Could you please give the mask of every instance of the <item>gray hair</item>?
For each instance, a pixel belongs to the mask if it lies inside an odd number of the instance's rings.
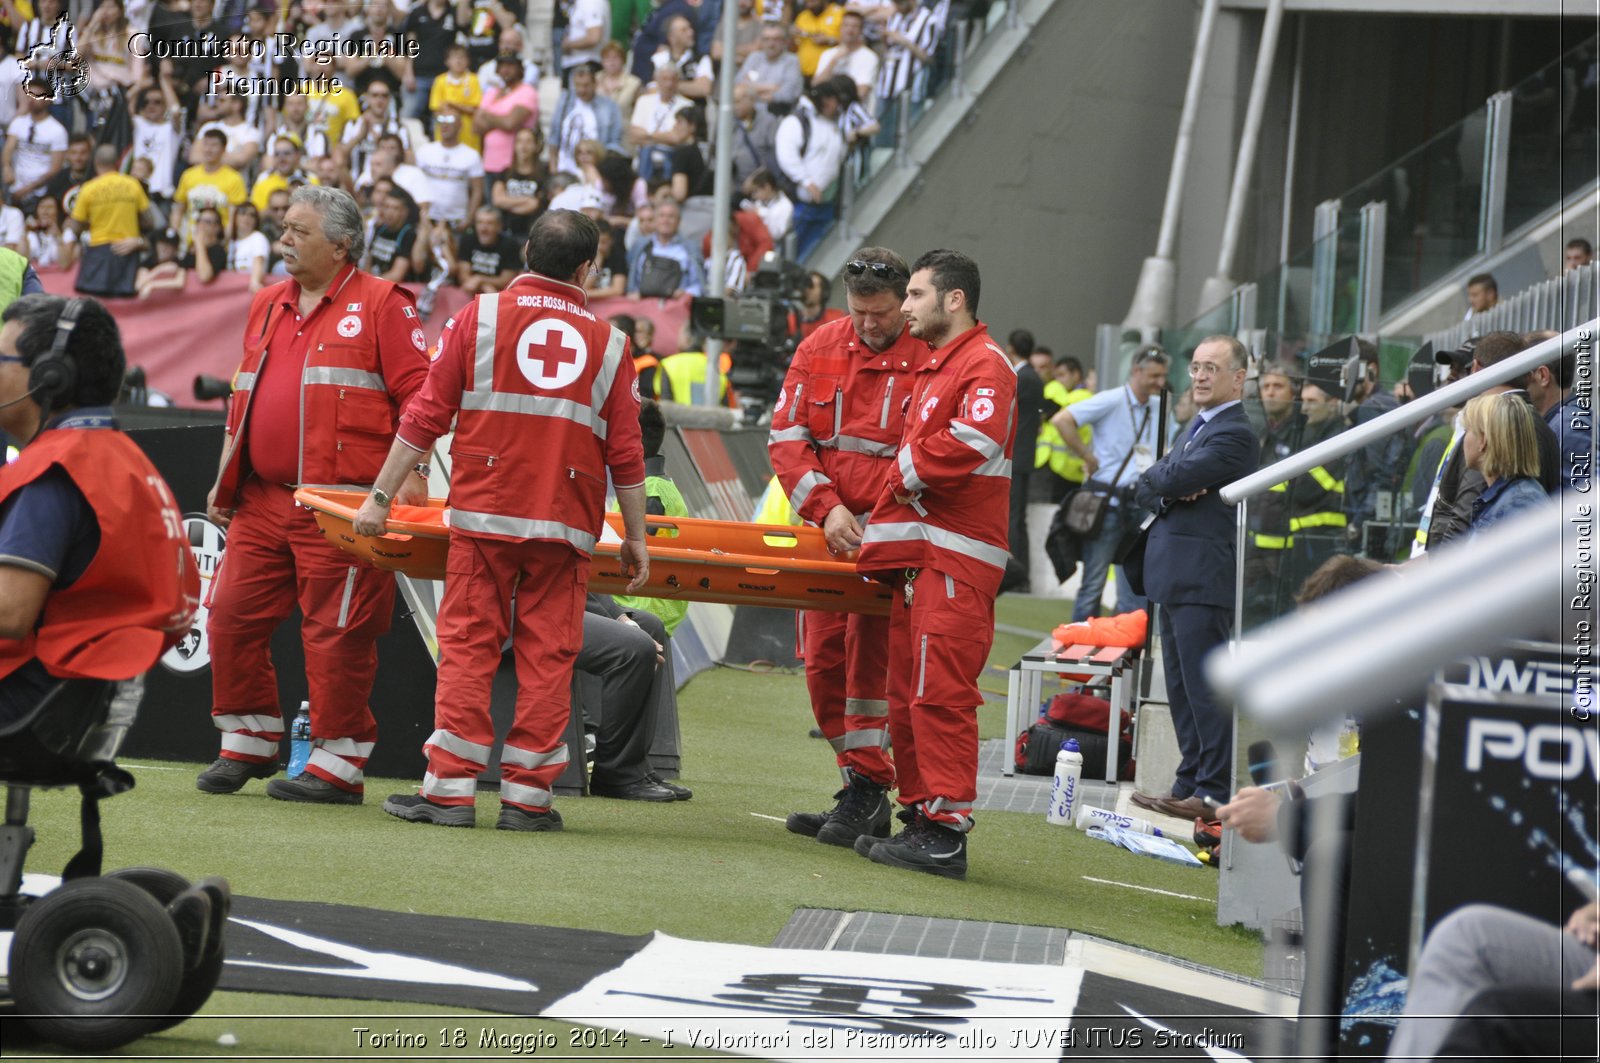
[[[365,249],[363,221],[354,197],[342,190],[323,186],[306,185],[294,190],[290,198],[290,205],[303,204],[316,210],[321,214],[323,235],[331,242],[345,245],[347,258],[350,262],[359,262]]]

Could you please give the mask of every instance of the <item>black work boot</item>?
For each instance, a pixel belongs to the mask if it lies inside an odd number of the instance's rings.
[[[817,837],[821,829],[836,812],[849,791],[847,787],[837,792],[834,797],[836,803],[834,809],[818,813],[806,813],[802,812],[792,813],[785,819],[786,829],[793,833],[811,837]]]
[[[865,857],[870,855],[871,849],[878,844],[889,840],[886,829],[883,835],[861,834],[854,839],[853,847],[857,854]],[[902,834],[910,830],[915,824],[919,817],[918,809],[914,806],[902,808],[894,814],[903,825]]]
[[[850,769],[848,773],[849,784],[838,804],[815,835],[821,842],[842,847],[852,847],[858,837],[865,836],[884,838],[888,836],[891,811],[887,788]]]
[[[866,855],[874,862],[960,880],[965,878],[967,866],[965,834],[921,815],[911,826],[895,837],[872,846]]]
[[[276,773],[278,766],[275,761],[263,762],[250,762],[220,756],[211,766],[197,776],[196,786],[201,792],[225,794],[238,792],[250,779],[268,778]]]

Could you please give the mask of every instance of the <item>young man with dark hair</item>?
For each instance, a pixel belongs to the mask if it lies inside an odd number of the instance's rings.
[[[901,256],[885,248],[859,249],[843,270],[849,316],[820,326],[799,344],[774,408],[769,444],[770,461],[793,512],[810,524],[823,529],[830,552],[846,556],[861,545],[864,524],[890,472],[903,431],[915,368],[926,347],[907,332],[902,308],[910,272]],[[858,837],[886,837],[890,819],[888,792],[895,784],[895,769],[889,754],[887,683],[889,618],[810,610],[799,615],[808,689],[817,726],[832,747],[844,784],[828,812],[790,814],[786,829],[833,845],[851,846]]]
[[[1466,317],[1469,321],[1474,316],[1485,312],[1497,304],[1499,300],[1498,285],[1495,277],[1488,273],[1480,273],[1468,279],[1466,290],[1469,307]]]
[[[874,862],[959,879],[966,877],[966,835],[973,825],[978,749],[977,707],[984,701],[977,685],[993,640],[995,595],[1005,571],[1016,377],[1006,356],[977,319],[980,279],[976,262],[958,251],[927,251],[913,266],[902,309],[911,335],[933,349],[918,359],[907,412],[906,431],[862,536],[857,568],[899,589],[889,622],[888,718],[906,830],[888,840],[862,834],[854,847]]]
[[[1593,246],[1588,240],[1580,237],[1568,241],[1564,247],[1563,266],[1564,271],[1582,267],[1589,264],[1593,261]]]
[[[515,715],[501,753],[500,829],[535,832],[562,830],[551,789],[571,756],[562,738],[568,720],[571,674],[581,643],[590,558],[600,535],[609,473],[625,526],[619,561],[634,593],[649,579],[644,523],[645,488],[635,375],[626,337],[587,310],[583,284],[598,249],[598,228],[578,212],[556,210],[533,223],[525,256],[529,270],[502,293],[480,296],[447,322],[426,382],[406,409],[387,458],[353,524],[357,535],[383,535],[395,491],[453,421],[450,554],[437,628],[440,649],[434,733],[425,745],[429,765],[419,793],[391,795],[384,811],[407,821],[459,827],[475,826],[475,791],[495,738],[488,694],[507,636],[511,635],[519,687]]]
[[[0,431],[24,444],[16,460],[0,467],[0,727],[27,715],[62,677],[125,679],[143,673],[188,631],[199,601],[198,578],[174,496],[153,465],[113,421],[109,407],[121,389],[125,362],[118,329],[109,312],[95,300],[30,294],[11,303],[0,318]]]

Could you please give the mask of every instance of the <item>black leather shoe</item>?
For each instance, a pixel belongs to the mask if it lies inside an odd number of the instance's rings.
[[[196,777],[196,788],[202,792],[224,794],[237,792],[251,779],[269,778],[277,772],[277,762],[249,762],[220,756],[211,766]]]
[[[311,803],[360,805],[363,801],[363,793],[344,790],[308,772],[304,772],[292,780],[275,780],[266,787],[267,795],[275,799],[294,802]]]
[[[678,799],[673,790],[644,778],[637,782],[619,786],[591,783],[589,792],[595,796],[624,800],[654,802],[671,802]]]
[[[652,772],[646,776],[646,780],[673,792],[675,800],[682,801],[690,800],[693,795],[692,790],[667,780]]]

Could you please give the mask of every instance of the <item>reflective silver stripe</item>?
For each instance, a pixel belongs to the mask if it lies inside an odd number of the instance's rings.
[[[784,429],[774,429],[769,434],[769,446],[775,444],[793,442],[812,443],[813,439],[807,427],[803,426],[797,426]]]
[[[927,486],[919,477],[913,462],[909,445],[905,445],[900,448],[898,456],[898,467],[907,490],[913,492],[921,491]]]
[[[608,399],[617,373],[620,367],[623,349],[628,339],[617,327],[611,326],[609,339],[603,355],[600,370],[593,383],[591,390],[591,405],[596,412],[602,409]],[[604,439],[603,431],[597,432]]]
[[[239,372],[235,377],[233,386],[235,391],[243,391],[252,389],[257,379],[257,372]]]
[[[807,472],[799,481],[789,498],[790,508],[797,514],[801,513],[801,508],[815,488],[821,484],[832,484],[832,479],[815,470]]]
[[[999,477],[1009,480],[1012,476],[1012,460],[1003,457],[988,460],[973,470],[971,475],[978,476]]]
[[[350,762],[322,748],[314,748],[307,762],[308,767],[315,767],[353,786],[361,786],[364,780],[362,770]]]
[[[592,553],[596,543],[596,535],[553,521],[535,520],[502,515],[452,509],[450,513],[450,526],[464,531],[507,536],[523,539],[553,539],[566,541],[585,553]]]
[[[845,713],[847,715],[870,717],[886,717],[888,713],[888,704],[887,700],[852,698],[846,698]]]
[[[501,760],[503,764],[509,764],[531,769],[547,766],[559,766],[566,765],[570,759],[567,746],[563,743],[548,752],[540,753],[512,746],[508,744],[503,746]]]
[[[880,420],[880,428],[887,428],[890,408],[890,404],[895,381],[892,375],[887,381]]]
[[[895,444],[885,443],[858,437],[840,435],[820,445],[845,452],[860,453],[875,457],[892,457],[896,451]]]
[[[478,311],[473,384],[468,390],[488,392],[492,391],[495,345],[498,320],[498,295],[494,293],[485,293],[478,296],[477,305]]]
[[[537,808],[549,808],[552,803],[552,796],[550,791],[502,780],[500,790],[501,800]]]
[[[438,729],[426,740],[424,747],[425,751],[429,746],[437,747],[457,757],[475,764],[482,765],[487,764],[491,750],[491,746],[474,743],[443,729]]]
[[[918,679],[916,697],[921,698],[924,692],[928,635],[922,634],[920,641],[920,647],[918,671]]]
[[[221,747],[223,751],[254,757],[274,757],[278,754],[279,745],[278,741],[255,737],[234,732],[222,734]]]
[[[266,735],[281,735],[283,731],[282,717],[259,714],[252,715],[219,715],[213,717],[214,724],[220,730],[226,732],[256,732]]]
[[[843,737],[843,751],[867,748],[881,749],[885,747],[887,740],[887,730],[880,728],[852,730]]]
[[[336,626],[341,629],[345,628],[347,624],[350,604],[353,592],[353,588],[357,575],[357,570],[355,566],[351,566],[348,570],[337,620]]]
[[[1003,446],[982,432],[960,421],[952,421],[950,425],[950,433],[955,439],[976,451],[986,459],[1003,457]]]
[[[461,408],[465,409],[551,417],[569,420],[591,430],[598,438],[604,440],[608,430],[607,422],[598,415],[597,408],[591,408],[573,400],[555,398],[550,396],[506,393],[491,391],[463,391]]]
[[[328,384],[367,389],[387,393],[385,382],[381,375],[357,369],[321,366],[309,366],[303,371],[302,384]]]
[[[423,796],[431,798],[473,798],[476,790],[476,779],[471,777],[442,779],[430,772],[426,772],[420,791]]]
[[[949,530],[918,522],[875,522],[867,525],[863,535],[863,543],[903,542],[925,540],[939,547],[1003,569],[1009,554],[1007,550]]]
[[[315,746],[326,750],[332,754],[343,757],[354,757],[369,758],[376,743],[372,742],[359,742],[352,738],[339,738],[335,739],[315,739]]]
[[[947,599],[954,599],[956,595],[953,576],[949,574],[945,574],[945,579],[947,595]]]
[[[845,736],[827,739],[835,753],[842,753],[846,751]],[[848,778],[845,783],[848,785]]]

